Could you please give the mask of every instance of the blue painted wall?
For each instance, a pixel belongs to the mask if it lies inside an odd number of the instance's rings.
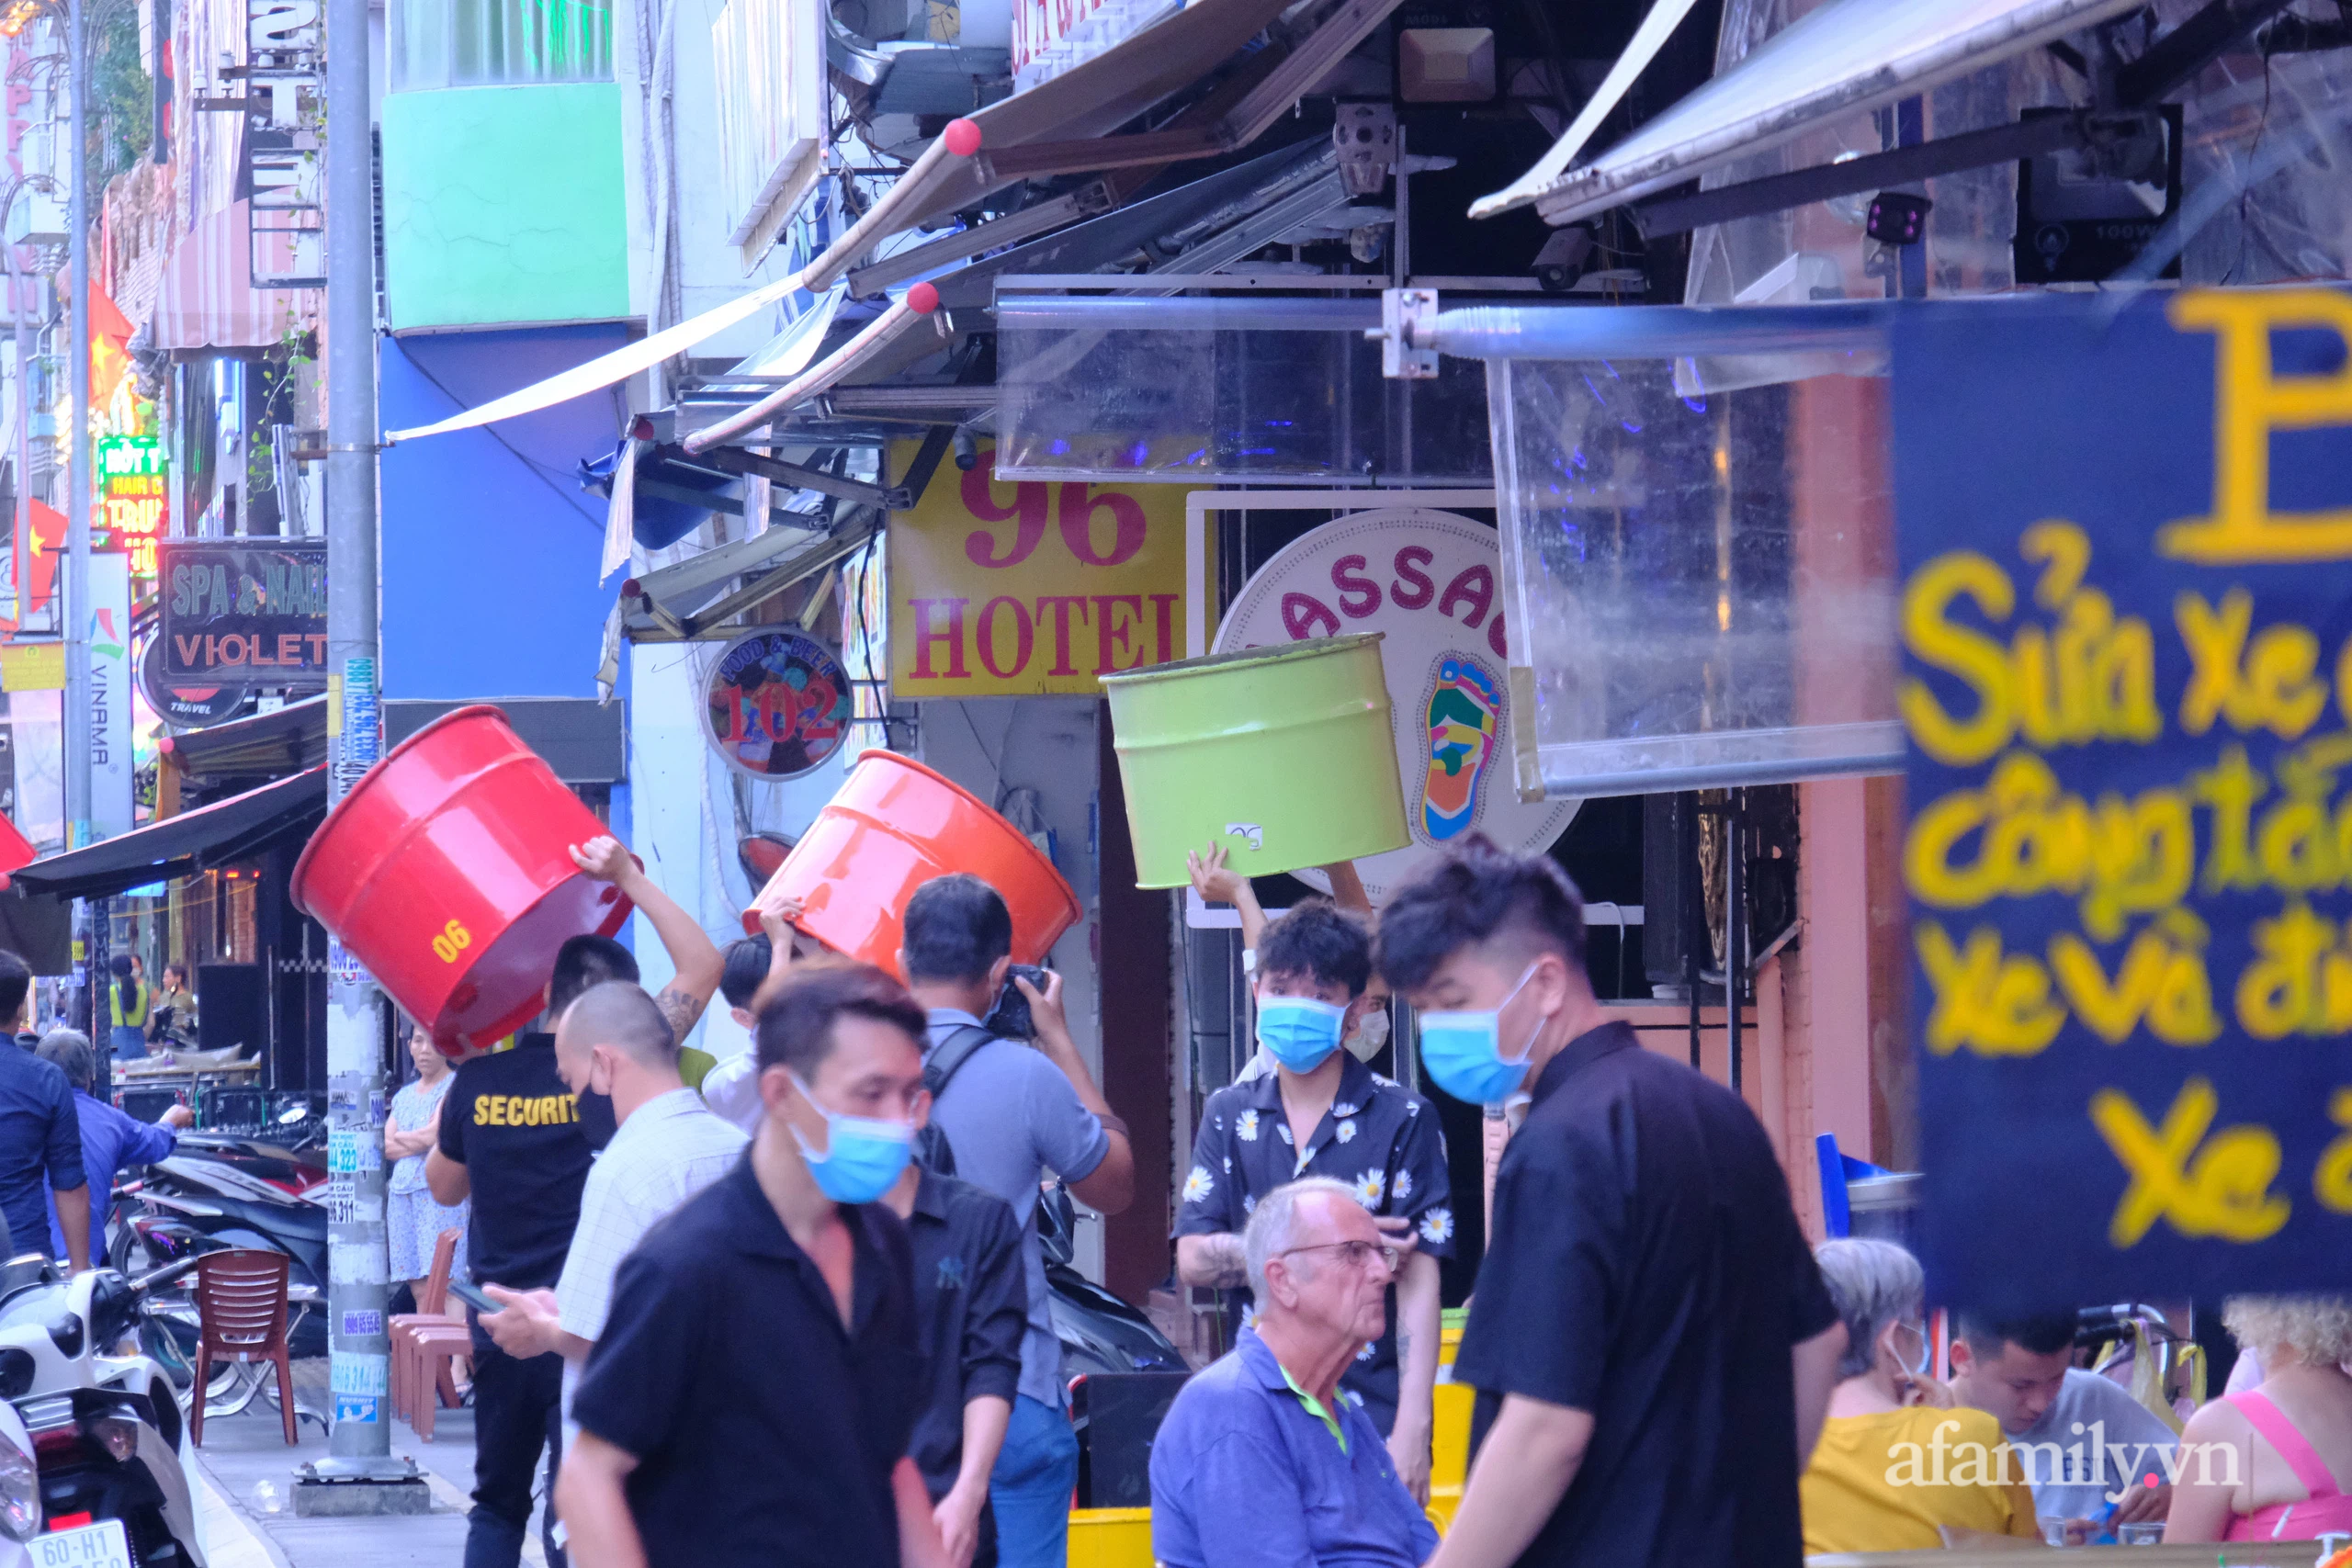
[[[380,461],[383,687],[386,697],[450,700],[507,696],[594,696],[603,628],[617,589],[597,583],[604,521],[604,501],[580,489],[573,471],[581,458],[608,451],[617,439],[621,413],[614,394],[600,393],[495,425],[401,444],[384,452]],[[619,323],[412,335],[381,339],[380,417],[386,430],[427,424],[618,347],[628,339]]]

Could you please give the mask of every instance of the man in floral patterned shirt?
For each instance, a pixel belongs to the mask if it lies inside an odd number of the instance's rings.
[[[1437,1117],[1419,1099],[1339,1048],[1345,1036],[1375,1004],[1364,995],[1371,974],[1370,937],[1357,921],[1325,900],[1308,899],[1264,929],[1255,956],[1258,1039],[1276,1063],[1276,1072],[1219,1090],[1207,1100],[1174,1225],[1178,1274],[1184,1283],[1226,1290],[1229,1338],[1248,1321],[1247,1268],[1240,1237],[1259,1197],[1307,1175],[1346,1183],[1403,1256],[1389,1296],[1384,1334],[1363,1350],[1341,1383],[1386,1438],[1397,1473],[1419,1501],[1428,1498],[1432,1389],[1440,1338],[1439,1258],[1453,1254],[1453,1223],[1444,1146]]]

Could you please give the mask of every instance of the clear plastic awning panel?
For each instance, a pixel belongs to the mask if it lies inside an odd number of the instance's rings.
[[[1750,52],[1745,59],[1579,167],[1564,171],[1548,156],[1513,185],[1480,199],[1471,213],[1482,218],[1534,201],[1551,223],[1564,224],[1702,175],[1716,166],[1799,135],[1824,118],[1883,106],[2132,9],[2143,0],[1829,0]]]
[[[1379,299],[1069,297],[1007,291],[998,294],[998,473],[1006,479],[1290,482],[1486,488],[1492,477],[1485,377],[1476,361],[1454,359],[1435,381],[1384,380],[1379,346],[1364,338],[1382,321]]]
[[[1489,308],[1440,317],[1439,347],[1487,355],[1514,690],[1532,694],[1517,740],[1521,792],[1601,796],[1897,771],[1904,747],[1894,703],[1896,594],[1882,307],[1844,305],[1771,310]],[[1709,367],[1733,367],[1729,391],[1709,378]],[[1757,374],[1777,363],[1784,379]]]

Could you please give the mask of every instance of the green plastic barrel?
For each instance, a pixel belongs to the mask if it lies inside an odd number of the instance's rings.
[[[1188,885],[1187,852],[1224,844],[1233,866],[1250,875],[1267,875],[1389,852],[1409,843],[1377,633],[1300,642],[1166,664],[1101,678],[1108,697],[1140,888],[1179,887]]]

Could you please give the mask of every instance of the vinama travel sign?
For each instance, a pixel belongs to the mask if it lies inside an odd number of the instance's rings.
[[[1902,311],[1893,339],[1894,454],[1902,570],[1900,706],[1910,741],[1903,872],[1908,893],[1932,1299],[1990,1308],[2340,1288],[2352,1235],[2352,292],[2295,288],[2150,294],[2118,310],[2112,297],[1936,305]]]

